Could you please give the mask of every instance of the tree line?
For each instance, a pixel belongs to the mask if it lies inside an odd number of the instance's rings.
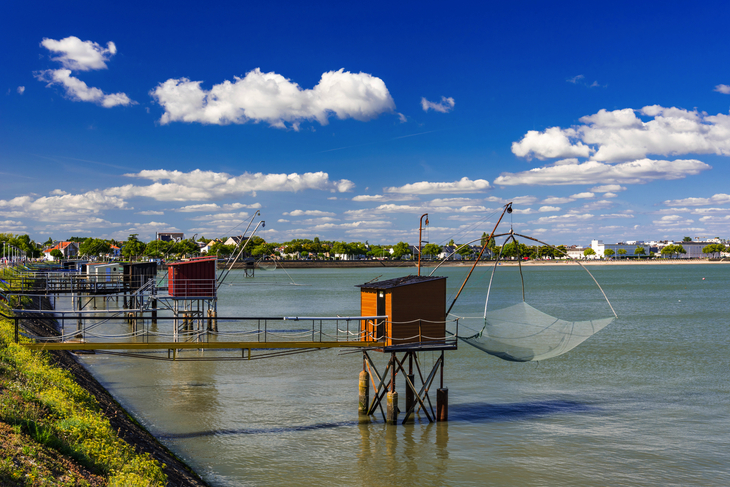
[[[294,239],[283,243],[269,242],[258,236],[252,236],[248,242],[242,255],[259,258],[266,257],[296,256],[300,258],[317,259],[333,258],[335,254],[362,258],[399,259],[413,257],[417,250],[405,241],[392,245],[374,245],[364,242],[327,241],[318,239]],[[67,241],[77,242],[79,246],[79,255],[83,257],[104,257],[113,255],[112,246],[120,247],[124,259],[135,260],[142,258],[175,259],[202,255],[198,241],[209,245],[208,254],[228,258],[236,249],[237,245],[225,245],[226,238],[213,240],[202,237],[195,241],[188,239],[175,242],[158,240],[144,242],[138,239],[138,234],[131,234],[126,242],[89,237],[70,237]],[[500,247],[484,233],[477,245],[457,244],[453,240],[443,246],[429,242],[421,248],[422,259],[437,259],[447,251],[458,255],[463,259],[475,258],[482,246],[488,244],[483,258],[493,258],[501,254],[502,258],[553,259],[567,257],[566,246],[528,245],[514,240]],[[0,254],[9,255],[11,247],[29,258],[39,258],[42,254],[42,249],[55,243],[51,238],[41,244],[35,242],[27,235],[0,234]],[[687,253],[682,244],[670,244],[661,249],[660,254],[665,257],[671,257]],[[726,246],[718,243],[705,246],[703,252],[713,257],[729,250]],[[616,251],[606,249],[603,256],[610,258],[616,255],[623,257],[629,253],[623,248]],[[644,246],[637,246],[632,256],[647,256]],[[52,256],[62,259],[63,255],[58,249],[51,251]],[[584,250],[585,257],[596,254],[590,247]]]

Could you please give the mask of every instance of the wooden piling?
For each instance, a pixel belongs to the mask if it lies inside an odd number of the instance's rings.
[[[211,309],[210,308],[207,312],[208,316],[208,331],[213,332],[218,332],[217,322],[216,315],[216,311]]]
[[[398,406],[398,395],[397,391],[387,392],[387,403],[386,420],[388,424],[398,425],[398,415],[399,411]]]
[[[411,411],[412,408],[414,408],[416,402],[414,390],[409,386],[407,381],[405,393],[405,411]],[[407,374],[408,379],[410,383],[415,385],[415,374]],[[411,418],[415,417],[412,414]]]
[[[152,298],[150,303],[151,309],[151,322],[153,325],[157,325],[157,300],[156,298]]]
[[[439,388],[437,391],[437,412],[436,416],[438,422],[444,422],[448,421],[448,388]]]
[[[369,374],[366,370],[362,370],[359,375],[359,399],[358,412],[360,416],[367,416],[369,408]]]

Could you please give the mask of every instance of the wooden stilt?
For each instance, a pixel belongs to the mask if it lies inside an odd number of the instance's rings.
[[[368,416],[369,404],[369,375],[366,370],[362,370],[359,375],[359,395],[358,412],[360,416]]]

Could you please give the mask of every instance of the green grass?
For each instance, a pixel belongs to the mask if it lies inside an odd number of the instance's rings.
[[[118,437],[92,395],[77,384],[68,372],[50,364],[47,353],[28,350],[14,342],[14,329],[12,321],[2,318],[0,322],[0,421],[18,429],[34,443],[26,447],[33,449],[38,447],[70,457],[92,472],[104,476],[110,486],[151,486],[166,485],[167,479],[159,462],[144,454],[139,454],[127,443]],[[5,303],[0,303],[0,311],[7,315],[9,311]],[[7,463],[7,458],[0,458],[0,474]],[[33,482],[16,485],[46,485]]]

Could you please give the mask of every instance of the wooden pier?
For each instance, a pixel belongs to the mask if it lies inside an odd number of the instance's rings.
[[[76,275],[65,272],[29,273],[16,277],[7,294],[35,296],[73,296],[73,311],[35,311],[15,308],[8,318],[15,321],[15,341],[30,349],[107,353],[159,360],[251,360],[325,349],[347,349],[362,352],[363,368],[359,378],[360,400],[358,410],[362,420],[368,420],[379,411],[386,422],[392,424],[405,423],[421,412],[430,421],[446,421],[448,417],[448,389],[444,387],[445,351],[457,349],[458,320],[453,321],[454,333],[448,333],[445,306],[446,278],[411,276],[361,285],[361,316],[337,317],[222,317],[217,314],[217,285],[214,259],[198,259],[172,267],[167,285],[160,286],[153,271],[143,266],[129,267],[123,275]],[[38,336],[24,332],[24,320],[48,320],[54,322],[61,334],[53,336]],[[405,416],[400,422],[396,382],[399,377],[405,387]],[[438,358],[429,371],[418,355],[422,352],[439,352]],[[378,370],[372,353],[388,354],[389,359],[383,371]],[[107,300],[124,294],[123,309],[109,310]],[[84,311],[83,299],[94,303],[94,310]],[[435,409],[429,394],[438,385]],[[96,310],[96,298],[104,299],[104,310]],[[155,351],[167,352],[167,356],[151,353]],[[20,340],[21,334],[32,341]]]

